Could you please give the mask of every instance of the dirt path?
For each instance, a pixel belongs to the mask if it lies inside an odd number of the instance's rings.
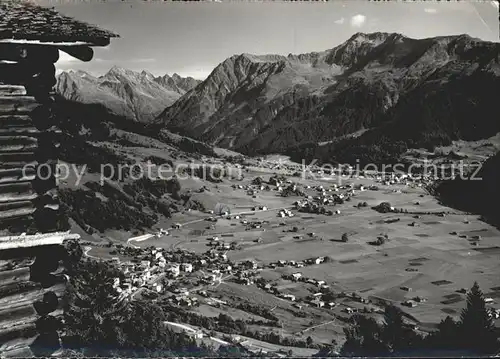
[[[85,246],[83,251],[83,255],[86,257],[91,258],[95,260],[100,260],[100,258],[93,256],[88,254],[92,248],[91,246]]]
[[[306,331],[312,330],[319,327],[331,324],[335,322],[337,320],[336,319],[326,322],[315,325],[302,330],[294,334],[296,335],[298,334],[308,332]],[[339,327],[344,328],[344,326],[338,324],[334,324],[334,326],[338,326]]]

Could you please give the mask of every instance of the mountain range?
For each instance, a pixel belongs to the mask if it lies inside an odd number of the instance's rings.
[[[357,141],[364,141],[375,132],[378,139],[382,133],[376,129],[384,126],[395,140],[409,141],[410,146],[425,146],[454,139],[476,139],[499,132],[500,127],[496,117],[496,97],[492,94],[500,93],[499,78],[500,73],[499,56],[500,44],[481,41],[466,35],[438,37],[425,39],[412,39],[399,34],[379,33],[368,34],[357,33],[344,43],[330,50],[299,55],[277,56],[256,56],[245,54],[231,57],[216,67],[206,80],[184,95],[156,119],[167,127],[212,144],[249,154],[277,152],[283,153],[295,146],[311,143],[329,142],[364,132]]]
[[[134,121],[148,123],[158,116],[166,107],[172,104],[184,94],[201,81],[189,77],[185,79],[177,74],[156,77],[148,71],[136,72],[115,66],[102,76],[97,77],[83,71],[76,71],[62,72],[57,78],[56,91],[66,99],[77,102],[91,104],[100,104],[106,107],[112,113]]]
[[[145,72],[140,73],[114,68],[99,79],[83,73],[64,73],[59,76],[57,90],[64,98],[90,103],[99,102],[112,111],[149,125],[169,130],[213,145],[230,149],[246,154],[287,153],[293,156],[350,161],[356,156],[363,156],[365,161],[385,160],[389,157],[396,157],[409,148],[444,145],[456,139],[472,140],[489,137],[500,131],[496,113],[497,101],[495,94],[500,93],[500,44],[482,41],[466,35],[446,36],[422,39],[412,39],[396,33],[357,33],[342,44],[326,51],[295,55],[235,55],[220,63],[203,82],[178,77],[157,78]]]

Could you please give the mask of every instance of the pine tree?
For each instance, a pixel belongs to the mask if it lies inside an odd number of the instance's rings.
[[[341,354],[347,356],[384,356],[389,354],[389,350],[383,341],[382,337],[383,335],[382,328],[373,318],[369,318],[361,315],[355,315],[351,318],[352,324],[350,327],[344,329],[346,340],[341,349]]]
[[[437,330],[426,337],[426,348],[432,350],[438,349],[445,350],[452,350],[457,348],[457,342],[459,326],[450,316],[448,316],[437,325]]]
[[[402,311],[397,307],[390,305],[385,308],[384,318],[383,335],[384,342],[389,348],[392,353],[398,353],[403,354],[414,349],[421,340],[420,336],[408,325],[404,322]]]
[[[467,295],[467,303],[466,308],[462,311],[459,323],[460,339],[459,343],[463,349],[472,351],[479,354],[491,354],[498,350],[499,347],[494,325],[487,309],[483,294],[476,281]]]
[[[90,260],[85,260],[76,264],[74,272],[68,285],[65,297],[65,307],[64,317],[67,328],[66,344],[73,346],[98,345],[96,346],[117,345],[123,335],[118,331],[122,320],[124,308],[124,302],[120,300],[112,285],[115,278],[120,277],[120,272],[114,267],[105,262],[98,262]]]
[[[179,198],[180,200],[180,192],[182,187],[179,180],[176,176],[168,180],[167,185],[167,190],[171,193],[173,198],[178,200]]]

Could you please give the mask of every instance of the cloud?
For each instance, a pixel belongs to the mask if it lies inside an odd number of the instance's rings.
[[[57,65],[61,65],[64,66],[73,63],[81,62],[81,61],[73,57],[62,51],[59,51],[59,58],[57,62],[56,63]]]
[[[140,63],[147,63],[154,62],[157,60],[153,58],[135,58],[137,59],[133,59],[127,60],[127,62]]]
[[[205,80],[212,71],[214,69],[210,68],[187,68],[176,72],[179,76],[184,77],[191,77],[195,79],[201,80]]]
[[[345,20],[343,17],[339,19],[334,21],[335,24],[342,24],[346,21]]]
[[[106,62],[110,62],[114,60],[106,59],[99,58],[95,58],[91,61],[101,63]]]
[[[120,61],[122,62],[131,63],[151,63],[156,61],[156,59],[152,58],[132,58],[124,60]],[[91,61],[94,62],[104,63],[111,62],[115,63],[116,61],[116,59],[107,59],[99,58],[95,58]]]
[[[431,14],[433,14],[437,13],[437,10],[433,8],[426,8],[425,7],[424,12]]]
[[[358,14],[351,17],[350,24],[353,27],[360,27],[364,24],[366,20],[366,16],[365,16],[361,14]]]

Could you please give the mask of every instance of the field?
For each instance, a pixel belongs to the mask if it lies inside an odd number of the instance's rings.
[[[226,180],[218,184],[193,180],[183,183],[183,188],[195,190],[204,185],[209,189],[203,193],[193,193],[194,197],[210,209],[221,203],[231,208],[231,220],[221,216],[216,223],[205,221],[210,214],[193,211],[175,214],[169,221],[157,226],[166,228],[175,223],[182,224],[181,228],[172,230],[168,236],[135,243],[139,247],[153,246],[168,249],[184,249],[204,254],[209,248],[207,238],[217,236],[236,245],[236,249],[227,251],[228,258],[234,262],[254,259],[262,269],[259,275],[270,283],[276,284],[281,293],[293,294],[298,298],[305,298],[318,290],[314,284],[283,279],[282,275],[300,272],[303,277],[324,281],[335,291],[358,294],[369,301],[361,303],[348,296],[338,300],[335,307],[326,309],[308,305],[298,310],[293,303],[252,285],[246,286],[227,280],[208,290],[210,295],[229,302],[220,310],[203,305],[196,309],[201,315],[214,316],[223,312],[237,319],[245,318],[244,313],[231,308],[240,303],[249,303],[271,309],[283,324],[282,333],[301,339],[311,336],[317,343],[327,343],[342,337],[342,329],[349,314],[345,313],[347,307],[361,310],[371,307],[377,309],[381,303],[393,303],[402,307],[422,330],[429,330],[447,315],[456,317],[465,304],[465,295],[456,291],[462,288],[470,288],[475,280],[489,297],[500,298],[500,265],[497,258],[500,251],[500,232],[472,215],[458,212],[443,206],[422,187],[400,184],[384,185],[368,178],[330,179],[305,179],[298,177],[288,177],[303,187],[307,195],[316,196],[318,184],[329,190],[333,184],[370,186],[375,184],[379,190],[357,191],[351,200],[331,207],[341,212],[331,216],[293,211],[294,217],[279,218],[277,214],[280,209],[293,207],[293,202],[301,198],[296,196],[282,197],[275,191],[258,191],[254,196],[237,187],[248,185],[257,175],[267,181],[272,173],[254,168],[244,174],[244,180]],[[287,266],[270,268],[270,264],[280,260],[302,261],[316,257],[328,257],[324,263],[297,268]],[[404,213],[379,213],[371,207],[386,201]],[[426,298],[414,308],[401,306],[404,301],[416,297]],[[387,235],[388,240],[382,245],[376,246],[369,243],[381,235]],[[242,221],[261,222],[261,228],[250,228]],[[350,237],[347,243],[339,241],[345,232]],[[357,208],[358,202],[366,202],[368,206]],[[267,210],[252,210],[259,206],[266,206]],[[478,235],[481,240],[471,240]]]

